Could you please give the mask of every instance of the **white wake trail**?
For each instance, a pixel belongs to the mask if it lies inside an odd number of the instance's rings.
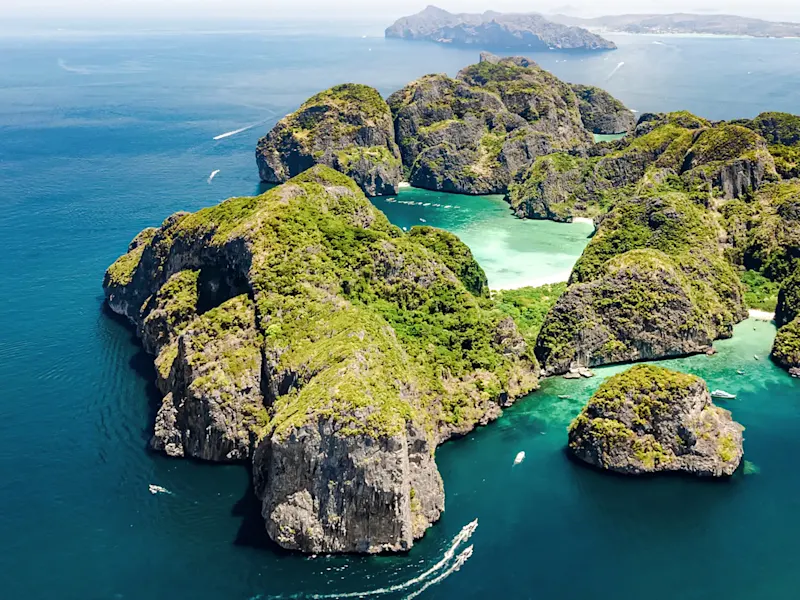
[[[455,562],[446,570],[436,577],[426,582],[423,586],[406,597],[406,600],[411,600],[421,594],[430,587],[439,583],[461,568],[473,554],[474,550],[474,546],[470,545],[457,557]]]
[[[208,178],[208,184],[211,184],[213,180],[220,172],[220,170],[218,169],[212,172]]]
[[[316,594],[308,596],[300,595],[299,598],[306,597],[316,600],[329,600],[339,598],[358,598],[380,596],[404,591],[422,583],[428,583],[428,578],[437,573],[448,565],[455,556],[458,548],[471,538],[478,526],[478,520],[476,519],[464,527],[453,539],[450,546],[439,561],[423,573],[402,583],[383,588],[362,592],[356,592],[332,594]],[[442,574],[431,580],[437,582],[459,568],[469,555],[462,559],[465,553],[472,554],[472,546],[470,546],[456,558],[454,565],[459,565],[454,569],[452,565]],[[416,596],[408,596],[411,598]]]
[[[253,124],[245,127],[224,133],[213,137],[213,140],[217,141],[225,138],[233,136],[251,129],[257,125]]]
[[[620,62],[612,71],[607,77],[607,81],[611,79],[625,64],[624,62]]]

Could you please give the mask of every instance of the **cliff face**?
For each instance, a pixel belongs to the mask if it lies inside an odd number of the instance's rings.
[[[399,150],[395,142],[392,116],[386,103],[377,91],[367,86],[354,84],[343,84],[319,93],[304,103],[299,110],[282,119],[268,135],[259,141],[256,151],[256,156],[261,180],[270,183],[282,183],[317,164],[327,165],[353,178],[367,195],[374,196],[396,194],[402,177],[402,169]]]
[[[420,13],[400,19],[387,29],[385,35],[389,38],[430,41],[445,44],[527,50],[601,50],[616,49],[615,44],[584,29],[554,23],[539,15],[529,14],[506,14],[490,11],[480,14],[453,14],[430,5]]]
[[[284,547],[309,552],[370,552],[407,550],[444,509],[444,494],[433,456],[437,443],[500,416],[501,408],[536,387],[538,366],[512,320],[495,310],[485,291],[485,276],[456,236],[425,228],[405,235],[369,203],[354,181],[327,167],[318,166],[257,198],[235,198],[196,213],[173,215],[160,228],[144,231],[107,273],[103,284],[109,307],[132,320],[148,352],[154,353],[163,400],[151,445],[169,454],[218,461],[251,460],[268,534]]]
[[[786,179],[800,177],[800,116],[785,113],[769,112],[760,115],[752,120],[742,120],[735,123],[752,129],[767,141],[769,151],[774,158],[778,173]]]
[[[788,370],[796,377],[800,376],[800,262],[793,274],[783,282],[779,296],[775,322],[779,328],[773,348],[772,355],[777,364]]]
[[[581,115],[585,128],[596,134],[610,134],[629,133],[635,128],[636,120],[634,113],[625,107],[622,103],[607,92],[594,86],[572,85],[572,88],[579,100]]]
[[[559,150],[589,147],[593,141],[582,123],[577,97],[568,86],[530,61],[521,57],[502,59],[484,52],[480,63],[462,70],[455,81],[443,75],[427,76],[410,84],[390,97],[388,101],[395,119],[396,137],[400,146],[404,164],[409,168],[409,180],[413,185],[429,189],[470,194],[504,193],[516,174],[526,167],[537,157]]]
[[[638,365],[604,382],[569,428],[569,448],[576,457],[596,467],[630,475],[675,471],[701,476],[731,476],[738,467],[743,455],[743,427],[732,420],[730,412],[714,406],[704,381],[700,378],[651,365]]]
[[[716,338],[732,336],[732,326],[746,317],[740,281],[724,257],[719,241],[721,233],[716,216],[683,193],[656,187],[646,195],[621,202],[600,222],[597,231],[573,270],[567,290],[549,314],[537,340],[536,354],[547,374],[564,373],[574,366],[591,366],[683,355],[704,351]]]

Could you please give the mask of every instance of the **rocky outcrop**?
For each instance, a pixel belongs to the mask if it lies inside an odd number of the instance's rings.
[[[286,548],[310,552],[378,552],[407,550],[439,516],[444,506],[443,486],[433,457],[437,444],[500,416],[502,407],[537,387],[538,368],[532,353],[513,321],[494,309],[487,296],[485,275],[457,237],[425,227],[405,235],[374,208],[351,178],[319,165],[256,198],[235,198],[193,214],[180,213],[137,237],[129,251],[109,268],[103,284],[109,308],[131,320],[155,361],[162,398],[151,446],[168,454],[212,461],[250,461],[269,536]]]
[[[585,128],[596,134],[618,134],[631,132],[636,126],[636,116],[618,100],[604,90],[593,86],[579,85],[571,85],[572,88],[579,100],[580,111]]]
[[[691,146],[694,135],[706,122],[687,113],[673,113],[666,115],[643,115],[634,133],[627,138],[610,143],[598,144],[582,154],[558,153],[538,158],[509,188],[507,199],[516,215],[522,218],[547,219],[559,221],[570,221],[577,216],[594,218],[607,212],[621,199],[635,194],[637,189],[662,182],[670,176],[678,173],[685,154]]]
[[[615,44],[584,29],[556,24],[537,14],[507,14],[491,11],[480,14],[453,14],[433,6],[429,6],[418,14],[402,18],[385,30],[386,37],[412,40],[431,41],[443,44],[475,46],[531,51],[542,50],[607,50],[616,48]]]
[[[742,253],[744,266],[749,269],[758,271],[771,280],[780,282],[791,275],[796,264],[800,264],[800,180],[790,180],[763,186],[750,202],[741,205],[733,203],[728,207],[729,219],[732,226],[737,225],[744,227],[744,231],[734,238]],[[730,217],[738,217],[737,221]]]
[[[396,194],[402,177],[402,169],[399,150],[395,142],[392,116],[386,103],[377,91],[367,86],[355,84],[342,84],[320,93],[306,101],[299,110],[281,119],[269,134],[259,141],[255,152],[261,180],[270,183],[282,183],[317,164],[327,165],[353,178],[368,196]]]
[[[594,217],[604,214],[621,199],[640,192],[642,188],[669,182],[675,191],[700,192],[721,200],[745,197],[777,177],[773,157],[769,154],[765,141],[756,133],[738,125],[722,124],[715,126],[685,111],[661,115],[647,114],[642,116],[633,133],[626,138],[612,143],[603,143],[582,152],[563,153],[540,157],[509,187],[507,199],[517,215],[523,218],[543,218],[569,222],[575,216]]]
[[[681,176],[693,188],[701,187],[709,191],[718,190],[723,198],[729,199],[741,197],[758,189],[764,182],[777,179],[774,160],[768,151],[766,141],[753,131],[737,125],[723,124],[703,131],[698,135],[685,157]]]
[[[800,177],[800,116],[785,113],[773,112],[761,113],[756,119],[735,121],[735,123],[752,129],[767,141],[769,152],[774,158],[777,172],[786,179]]]
[[[775,320],[776,324],[779,328],[772,351],[772,357],[779,366],[788,370],[796,377],[800,371],[800,262],[798,262],[793,274],[785,280],[781,286]]]
[[[569,86],[528,60],[521,57],[502,59],[484,52],[480,63],[462,70],[454,80],[444,75],[430,75],[413,82],[390,97],[388,101],[395,119],[396,137],[413,186],[442,191],[472,194],[504,193],[515,176],[536,158],[555,151],[588,147],[592,141],[582,122],[577,99]]]
[[[647,196],[631,198],[618,204],[600,223],[594,236],[573,270],[567,290],[548,315],[536,342],[536,354],[546,374],[562,374],[574,368],[685,355],[705,351],[714,339],[731,337],[733,325],[746,317],[740,281],[724,257],[719,241],[721,234],[714,215],[685,194],[655,188]]]
[[[680,472],[698,476],[719,477],[732,475],[739,466],[743,456],[743,427],[732,419],[730,412],[714,405],[704,381],[698,377],[673,371],[652,365],[638,365],[604,382],[569,428],[569,449],[578,459],[599,468],[629,475],[638,475],[663,472]]]

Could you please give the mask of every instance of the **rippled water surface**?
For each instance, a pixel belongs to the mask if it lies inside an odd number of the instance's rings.
[[[566,426],[599,381],[549,381],[495,424],[440,449],[438,459],[447,491],[447,513],[408,556],[307,558],[281,552],[265,539],[245,469],[168,460],[145,450],[152,420],[152,369],[127,328],[101,311],[101,274],[141,228],[156,224],[176,210],[195,210],[229,196],[259,192],[253,149],[257,138],[280,117],[317,90],[348,79],[371,83],[386,94],[427,71],[455,72],[476,58],[472,51],[363,38],[270,35],[66,35],[0,38],[0,525],[0,597],[18,599],[224,599],[375,591],[366,597],[487,598],[735,599],[796,599],[798,586],[800,479],[794,462],[800,450],[800,386],[766,360],[774,330],[767,324],[743,322],[733,340],[718,343],[720,353],[670,363],[740,396],[728,406],[746,427],[746,455],[759,473],[720,483],[669,478],[636,481],[601,475],[570,462],[563,452]],[[764,109],[798,109],[800,41],[663,39],[623,36],[618,53],[588,57],[545,54],[534,58],[568,80],[605,85],[638,111],[688,108],[711,118],[751,116]],[[586,241],[590,226],[516,222],[500,199],[448,196],[407,189],[393,199],[375,200],[396,224],[407,227],[424,222],[454,230],[472,247],[496,288],[563,279]],[[172,493],[150,495],[149,484],[162,486]],[[524,449],[526,462],[512,468],[513,457]],[[217,136],[252,125],[256,127],[214,141]]]

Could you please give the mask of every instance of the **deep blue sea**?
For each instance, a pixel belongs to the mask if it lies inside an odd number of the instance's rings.
[[[92,600],[232,600],[361,592],[365,598],[522,599],[706,600],[710,598],[796,600],[800,592],[800,469],[800,386],[767,360],[774,328],[750,320],[737,327],[735,339],[719,343],[719,355],[670,362],[740,396],[728,406],[746,427],[747,472],[721,483],[678,478],[626,479],[594,472],[569,461],[564,452],[566,426],[600,381],[548,381],[494,424],[439,449],[437,458],[447,490],[447,513],[406,556],[310,558],[281,552],[265,536],[245,468],[169,460],[147,451],[154,406],[151,359],[143,355],[130,330],[102,312],[102,272],[141,228],[157,224],[175,210],[195,210],[231,196],[255,194],[260,188],[253,153],[257,138],[309,95],[338,82],[370,83],[387,94],[426,72],[454,72],[477,59],[477,51],[385,40],[355,26],[340,28],[336,35],[280,28],[259,32],[62,32],[0,35],[0,598]],[[800,112],[800,40],[618,36],[619,51],[600,55],[532,54],[543,66],[569,81],[602,85],[638,111],[688,109],[713,119],[753,116],[764,109]],[[564,279],[588,238],[587,226],[515,221],[500,199],[445,196],[407,189],[395,198],[374,201],[401,227],[425,222],[451,229],[466,239],[485,267],[494,288]],[[477,531],[453,553],[473,544],[474,553],[456,573],[447,551],[460,530],[477,518]],[[150,495],[149,484],[164,486],[171,494]],[[527,452],[525,463],[511,467],[518,451]]]

